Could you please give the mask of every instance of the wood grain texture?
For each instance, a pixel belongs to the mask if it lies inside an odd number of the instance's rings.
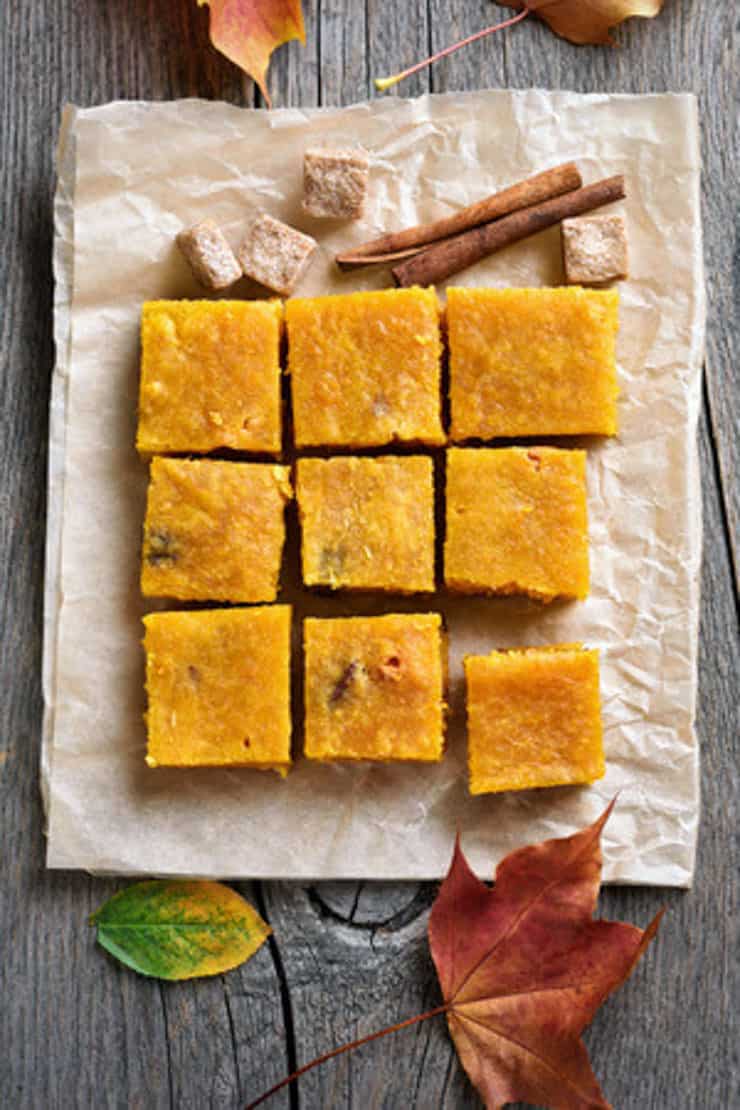
[[[52,358],[50,253],[53,143],[63,102],[91,104],[111,99],[201,96],[247,105],[258,103],[252,84],[207,44],[207,11],[190,0],[75,3],[71,0],[33,0],[0,6],[0,222],[6,238],[0,260],[0,554],[4,587],[0,599],[0,798],[3,850],[0,889],[0,1106],[21,1110],[238,1107],[280,1078],[289,1067],[344,1041],[434,1005],[439,999],[424,932],[434,889],[431,884],[238,884],[272,922],[276,937],[246,967],[210,981],[162,985],[127,973],[96,949],[86,916],[122,884],[77,874],[44,873],[38,766],[46,415]],[[737,170],[735,10],[729,3],[668,0],[661,18],[622,27],[619,51],[571,47],[531,21],[459,53],[400,87],[399,95],[490,86],[542,86],[611,91],[690,89],[700,94],[705,165],[703,195],[709,297],[708,370],[700,442],[705,498],[699,725],[702,744],[703,813],[696,887],[691,893],[609,888],[601,899],[603,913],[644,923],[665,903],[670,912],[648,959],[595,1020],[587,1039],[608,1098],[621,1110],[723,1110],[737,1104],[733,994],[737,940],[736,782],[740,665],[735,587],[740,513],[738,428],[737,265],[733,271],[734,185]],[[392,72],[506,13],[485,0],[311,0],[305,4],[307,46],[292,43],[276,54],[269,80],[275,105],[351,103],[372,93],[371,77]],[[457,1063],[442,1020],[434,1019],[324,1066],[269,1104],[277,1109],[460,1108],[480,1106]]]

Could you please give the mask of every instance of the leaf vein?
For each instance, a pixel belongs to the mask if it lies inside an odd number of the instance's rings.
[[[545,1067],[562,1083],[567,1086],[581,1098],[588,1097],[591,1106],[598,1107],[604,1103],[593,1102],[590,1095],[584,1095],[582,1089],[578,1086],[566,1075],[561,1072],[552,1062],[529,1046],[495,1027],[487,1025],[479,1020],[466,1015],[459,1015],[461,1020],[465,1020],[498,1037],[505,1042],[515,1046],[531,1056]],[[457,1012],[453,1008],[453,1013]]]
[[[516,991],[507,991],[501,994],[493,993],[488,993],[475,998],[467,998],[463,1001],[452,1003],[455,1010],[461,1007],[476,1004],[482,1001],[489,1001],[493,1000],[502,1001],[519,997],[523,995],[536,995],[561,991],[567,991],[596,988],[603,989],[603,982],[599,980],[585,983],[567,983],[561,986],[541,987],[529,987]]]
[[[572,869],[592,847],[594,839],[598,839],[601,831],[601,826],[595,831],[591,829],[591,836],[584,841],[584,845],[578,851],[570,862],[558,876],[542,887],[538,893],[525,905],[506,930],[468,972],[454,994],[457,996],[478,970],[497,949],[505,941],[516,932],[521,922],[537,903],[546,896],[549,891],[566,877]]]

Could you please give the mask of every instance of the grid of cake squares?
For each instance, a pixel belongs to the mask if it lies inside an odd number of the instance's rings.
[[[143,305],[138,450],[151,458],[141,577],[143,595],[189,602],[229,603],[229,607],[152,613],[145,617],[149,766],[241,766],[287,772],[291,764],[290,647],[291,606],[279,603],[287,502],[297,498],[303,581],[308,589],[430,595],[435,589],[435,495],[431,448],[445,448],[443,588],[455,594],[524,594],[542,601],[585,598],[589,584],[585,450],[537,445],[537,437],[615,434],[617,292],[570,287],[543,289],[448,288],[444,313],[433,289],[404,289],[275,301],[155,301]],[[446,666],[443,621],[435,612],[304,620],[305,757],[316,760],[436,761],[443,758]],[[575,644],[505,651],[465,658],[470,791],[476,793],[593,781],[604,773],[597,653]],[[294,469],[282,464],[281,350],[285,339],[292,408],[292,442],[298,454]],[[450,432],[442,424],[442,360],[445,341],[449,356]],[[484,446],[512,439],[527,439],[528,446]]]

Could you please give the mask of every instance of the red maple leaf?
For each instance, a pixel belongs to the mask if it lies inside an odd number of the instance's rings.
[[[662,911],[644,931],[629,924],[593,919],[601,877],[600,833],[613,808],[614,801],[594,824],[571,837],[551,840],[512,852],[498,865],[493,890],[474,876],[457,841],[450,869],[432,908],[429,926],[430,946],[444,1000],[443,1005],[330,1051],[299,1068],[245,1108],[252,1110],[307,1071],[345,1052],[444,1013],[461,1062],[491,1110],[516,1101],[528,1101],[559,1110],[609,1110],[590,1065],[580,1034],[608,995],[627,978],[657,930]]]
[[[447,1019],[461,1062],[490,1109],[520,1100],[546,1105],[554,1110],[605,1110],[607,1106],[579,1036],[605,998],[626,979],[656,931],[661,914],[644,930],[625,923],[593,920],[601,874],[600,835],[614,802],[591,827],[568,838],[551,840],[513,852],[498,866],[493,890],[473,875],[457,842],[449,872],[433,905],[429,927],[430,946],[446,1006]]]

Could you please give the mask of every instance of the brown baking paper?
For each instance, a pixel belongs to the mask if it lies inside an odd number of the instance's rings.
[[[444,874],[457,827],[477,873],[489,877],[501,855],[527,842],[570,833],[591,821],[618,791],[620,799],[603,837],[606,880],[686,886],[691,882],[698,817],[697,741],[694,731],[701,499],[695,448],[704,319],[696,103],[691,95],[589,96],[535,90],[385,99],[344,109],[253,111],[210,102],[118,103],[64,113],[56,210],[57,356],[52,403],[44,688],[46,708],[42,778],[49,811],[48,866],[114,873],[238,877],[423,879]],[[450,715],[448,753],[436,766],[312,766],[299,755],[288,779],[250,770],[153,770],[146,768],[139,557],[147,471],[134,450],[138,377],[138,318],[144,299],[201,296],[173,242],[178,230],[208,215],[235,245],[251,215],[261,208],[319,238],[320,250],[297,291],[306,295],[387,285],[386,271],[337,272],[331,256],[382,232],[439,217],[537,171],[572,158],[587,182],[620,172],[626,175],[631,277],[620,285],[620,435],[612,441],[590,443],[588,466],[592,592],[587,602],[538,606],[523,599],[434,599],[450,631]],[[470,798],[467,793],[461,658],[495,648],[576,641],[600,648],[607,776],[595,785]],[[359,143],[371,153],[371,186],[365,218],[351,225],[311,220],[299,210],[303,148]],[[514,286],[562,283],[558,229],[551,230],[481,263],[455,279],[456,284]],[[311,597],[296,586],[294,567],[286,599],[296,602],[295,648],[300,644],[300,615],[350,612],[347,599]],[[414,599],[390,600],[385,610],[414,609]],[[245,283],[228,295],[256,295]],[[367,600],[355,610],[382,611]]]

